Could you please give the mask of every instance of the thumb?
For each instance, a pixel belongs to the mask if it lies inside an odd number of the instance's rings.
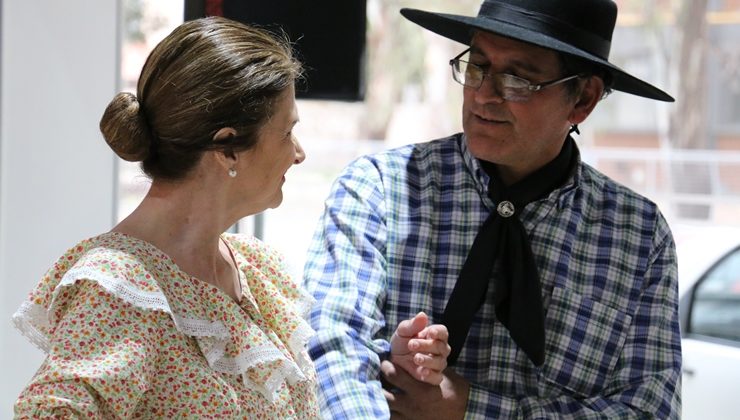
[[[419,333],[427,326],[428,322],[428,316],[423,312],[419,312],[415,317],[409,320],[402,321],[398,326],[397,331],[396,330],[397,335],[403,338],[410,338],[414,337]]]

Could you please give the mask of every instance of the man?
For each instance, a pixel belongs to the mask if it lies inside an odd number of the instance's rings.
[[[620,185],[583,163],[571,134],[612,89],[662,101],[674,101],[668,94],[630,75],[608,62],[610,42],[616,19],[616,6],[611,0],[485,0],[476,18],[406,9],[400,12],[409,20],[470,47],[450,62],[454,79],[463,85],[463,134],[357,159],[335,182],[309,253],[304,282],[318,301],[310,317],[318,335],[309,344],[319,375],[326,418],[492,418],[679,418],[681,355],[678,315],[675,247],[669,228],[655,204]],[[450,356],[439,387],[417,381],[387,357],[393,327],[420,311],[449,329]]]

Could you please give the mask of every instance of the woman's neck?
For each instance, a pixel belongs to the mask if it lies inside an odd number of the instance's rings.
[[[227,220],[223,215],[225,212],[212,192],[194,190],[184,185],[159,184],[155,182],[146,196],[133,212],[112,229],[150,243],[172,258],[181,270],[194,277],[219,287],[238,301],[239,297],[236,291],[238,284],[235,280],[236,268],[228,249],[219,236],[236,221]]]

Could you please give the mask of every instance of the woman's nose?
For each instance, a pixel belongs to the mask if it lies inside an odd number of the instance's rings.
[[[294,137],[293,140],[295,147],[295,157],[294,164],[298,164],[302,163],[305,159],[305,152],[297,138]]]

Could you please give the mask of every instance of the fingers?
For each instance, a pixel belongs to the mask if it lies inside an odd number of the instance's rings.
[[[381,362],[380,368],[385,383],[383,392],[391,410],[400,413],[408,414],[409,408],[405,406],[409,403],[408,396],[409,394],[413,395],[429,385],[438,386],[442,381],[444,375],[440,372],[432,372],[421,367],[417,367],[413,372],[409,372],[393,363],[386,360]],[[425,370],[424,375],[420,374],[422,370]],[[394,388],[397,391],[389,391]]]
[[[413,357],[414,364],[420,367],[439,372],[443,371],[447,366],[446,356],[434,356],[426,354],[418,353]]]
[[[447,342],[433,339],[411,339],[408,343],[408,348],[410,352],[425,353],[431,355],[438,355],[445,358],[450,354],[451,349]]]
[[[401,355],[408,354],[409,350],[408,344],[409,340],[419,335],[419,333],[425,330],[429,320],[427,315],[423,312],[419,312],[414,318],[402,321],[399,324],[391,339],[391,352],[396,355]]]
[[[394,404],[397,400],[397,395],[385,389],[382,390],[382,391],[389,405]]]
[[[419,381],[431,385],[436,386],[440,385],[443,379],[443,373],[440,371],[431,370],[427,368],[419,366],[416,369],[413,376]]]
[[[417,351],[443,355],[446,357],[449,353],[448,339],[449,335],[446,326],[439,324],[435,324],[427,327],[422,330],[415,339],[410,339],[408,343],[408,347],[410,351]]]
[[[415,367],[410,368],[413,377],[418,380],[433,385],[439,385],[443,378],[442,372],[447,368],[447,361],[446,356],[433,355],[418,353],[414,355],[413,360]]]
[[[425,338],[443,341],[447,342],[449,338],[449,334],[447,329],[445,325],[439,324],[435,324],[427,327],[419,333],[419,338]]]
[[[402,338],[410,338],[414,337],[427,327],[428,320],[428,316],[423,312],[419,312],[414,318],[400,322],[396,330],[397,335]]]
[[[447,366],[447,358],[451,351],[448,341],[449,336],[447,328],[443,325],[428,325],[429,319],[425,312],[420,312],[414,318],[402,321],[391,339],[391,361],[401,367],[405,374],[415,381],[433,385],[439,385],[443,378],[442,372]],[[390,376],[398,374],[389,371]]]

